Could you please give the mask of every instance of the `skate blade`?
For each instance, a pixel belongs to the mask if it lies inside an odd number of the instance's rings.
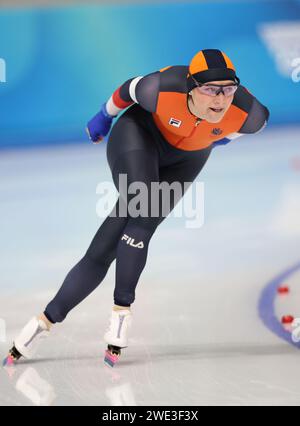
[[[7,367],[11,366],[15,364],[15,358],[11,355],[9,355],[3,360],[2,365],[3,367]]]
[[[120,355],[114,354],[113,354],[108,350],[106,350],[105,353],[104,363],[109,366],[112,367],[116,364],[119,359]]]

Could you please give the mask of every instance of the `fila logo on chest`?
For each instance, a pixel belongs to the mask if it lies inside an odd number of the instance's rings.
[[[170,118],[169,123],[171,125],[178,128],[181,126],[182,122],[182,121],[175,118]]]

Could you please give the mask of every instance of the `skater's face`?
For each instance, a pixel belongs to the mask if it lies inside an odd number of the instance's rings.
[[[210,123],[217,123],[221,121],[228,110],[229,109],[235,95],[225,96],[222,92],[215,96],[206,95],[199,90],[199,87],[195,87],[190,93],[189,100],[189,107],[192,113],[196,115],[202,119],[207,121]],[[205,86],[214,85],[223,86],[234,85],[233,81],[229,80],[225,80],[223,81],[213,81],[205,84]]]

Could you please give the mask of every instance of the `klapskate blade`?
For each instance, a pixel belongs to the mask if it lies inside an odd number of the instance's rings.
[[[4,367],[14,365],[15,361],[15,359],[10,355],[9,355],[3,360],[2,365]]]
[[[119,358],[119,356],[114,354],[111,354],[109,350],[106,350],[105,352],[105,356],[104,361],[108,366],[113,367],[115,365]]]

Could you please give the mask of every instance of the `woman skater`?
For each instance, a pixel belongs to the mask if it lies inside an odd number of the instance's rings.
[[[87,129],[91,140],[95,143],[99,142],[108,134],[113,120],[123,109],[130,107],[116,122],[109,136],[107,146],[107,157],[114,183],[120,194],[112,213],[103,222],[82,259],[70,270],[58,292],[42,313],[30,320],[15,340],[5,364],[12,363],[22,356],[31,358],[38,341],[48,335],[52,325],[63,321],[71,310],[89,295],[103,280],[112,262],[116,259],[116,271],[113,308],[109,327],[103,338],[108,345],[105,360],[112,367],[120,355],[120,349],[128,346],[128,333],[132,318],[131,306],[135,299],[135,289],[147,260],[149,243],[156,229],[184,194],[189,184],[193,182],[202,169],[215,145],[225,144],[242,135],[257,133],[265,126],[269,117],[269,112],[240,82],[232,62],[225,53],[215,49],[207,49],[198,52],[188,65],[170,66],[150,74],[129,79],[117,89],[88,124]],[[142,183],[150,195],[152,183],[179,183],[182,190],[180,196],[173,196],[167,207],[164,191],[160,194],[161,200],[154,200],[147,195],[143,201],[143,214],[134,214],[129,207],[135,195],[128,191],[129,186],[138,182]],[[126,184],[120,184],[120,175],[126,175]],[[155,206],[159,214],[151,214]]]

